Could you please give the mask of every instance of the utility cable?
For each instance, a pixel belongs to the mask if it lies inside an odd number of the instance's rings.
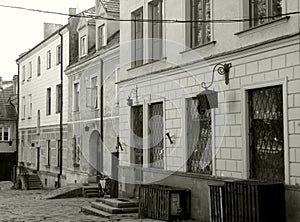
[[[17,6],[12,6],[0,4],[0,7],[15,9],[30,11],[42,13],[59,15],[64,16],[82,18],[87,18],[101,20],[115,21],[122,22],[137,22],[150,23],[148,22],[154,23],[152,22],[159,23],[237,23],[244,22],[261,20],[268,19],[274,19],[287,16],[293,15],[300,14],[300,11],[296,11],[287,13],[285,13],[275,16],[265,16],[257,18],[245,18],[237,19],[239,18],[227,19],[222,19],[200,20],[191,20],[169,19],[156,20],[150,19],[126,19],[116,18],[110,17],[98,16],[88,10],[86,10],[78,14],[74,15],[70,15],[67,13],[43,10],[38,9],[28,8]]]

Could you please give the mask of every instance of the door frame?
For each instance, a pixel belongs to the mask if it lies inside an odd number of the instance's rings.
[[[268,81],[261,83],[252,84],[242,86],[241,88],[242,114],[241,112],[242,120],[242,147],[245,147],[245,149],[242,148],[243,166],[243,179],[250,179],[250,156],[249,135],[249,121],[248,90],[256,89],[282,85],[283,105],[283,125],[284,147],[284,176],[286,184],[290,184],[289,159],[289,149],[288,126],[288,98],[287,87],[288,77],[274,81]]]

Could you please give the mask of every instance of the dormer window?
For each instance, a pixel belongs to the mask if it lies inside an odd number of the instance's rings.
[[[85,56],[87,53],[87,39],[86,35],[85,35],[81,37],[80,40],[80,56]]]
[[[104,25],[100,25],[102,26],[99,26],[97,31],[98,33],[98,49],[101,49],[104,45]]]

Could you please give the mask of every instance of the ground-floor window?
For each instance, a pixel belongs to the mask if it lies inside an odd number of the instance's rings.
[[[271,181],[284,182],[284,141],[283,118],[283,101],[282,86],[273,86],[271,87],[249,90],[248,94],[249,106],[249,125],[250,167],[250,178],[265,181]]]
[[[163,109],[163,103],[161,102],[159,103],[154,103],[149,106],[149,131],[150,153],[150,163],[151,167],[162,168],[164,168],[164,130]]]
[[[199,103],[197,99],[187,99],[187,137],[188,155],[188,159],[187,168],[188,172],[207,174],[212,174],[212,138],[211,115],[211,110],[201,110],[201,107],[199,107]]]
[[[10,128],[8,127],[0,127],[0,141],[9,141],[10,139]]]

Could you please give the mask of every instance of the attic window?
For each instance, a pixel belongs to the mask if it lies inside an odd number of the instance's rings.
[[[102,25],[98,27],[98,49],[101,49],[104,45],[104,25]]]
[[[87,49],[86,45],[87,47],[87,42],[86,35],[85,35],[81,37],[80,40],[80,56],[85,56],[87,53]]]

